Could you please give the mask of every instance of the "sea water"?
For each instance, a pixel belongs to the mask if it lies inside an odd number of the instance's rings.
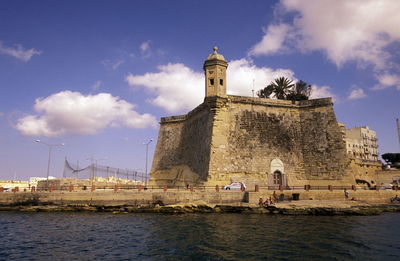
[[[400,260],[400,213],[387,213],[376,216],[292,216],[253,214],[182,214],[178,215],[162,214],[122,214],[100,213],[38,213],[0,212],[0,260],[325,260]]]

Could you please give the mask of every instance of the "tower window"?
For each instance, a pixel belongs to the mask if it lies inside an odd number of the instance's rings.
[[[220,79],[220,85],[223,86],[223,79]]]
[[[214,79],[209,79],[210,81],[210,85],[214,85]]]

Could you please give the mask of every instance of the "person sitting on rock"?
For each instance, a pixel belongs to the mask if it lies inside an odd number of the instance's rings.
[[[350,199],[349,198],[349,193],[346,188],[345,190],[344,188],[344,195],[346,200]]]
[[[262,207],[264,203],[263,200],[263,198],[259,198],[259,206]]]
[[[269,199],[268,197],[264,203],[264,205],[268,207],[269,206],[273,205],[274,203],[273,204],[272,200],[270,196]]]
[[[275,191],[273,191],[273,201],[274,203],[278,202],[278,197]]]

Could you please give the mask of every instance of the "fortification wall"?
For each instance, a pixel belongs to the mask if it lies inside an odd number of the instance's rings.
[[[353,176],[355,181],[356,179],[360,180],[363,180],[367,182],[372,186],[378,185],[380,184],[379,180],[379,176],[378,173],[382,170],[382,166],[381,162],[377,161],[369,161],[358,159],[351,157],[349,159],[350,161],[349,170]]]
[[[346,170],[350,162],[347,157],[345,145],[345,141],[343,140],[335,114],[333,110],[333,105],[330,98],[307,101],[311,106],[301,108],[300,121],[302,135],[301,139],[302,143],[302,148],[305,172],[304,178],[308,180],[340,180],[347,176]]]
[[[393,183],[394,180],[397,180],[397,182],[400,178],[400,170],[380,170],[376,171],[376,173],[377,178],[376,183],[378,185],[384,184],[388,184]]]
[[[199,184],[206,180],[208,172],[208,166],[210,155],[210,148],[212,123],[213,115],[205,103],[198,107],[186,115],[162,118],[160,124],[160,129],[152,166],[151,177],[150,184],[165,185],[178,185],[183,186],[188,184],[193,185]]]
[[[292,186],[312,185],[317,186],[354,184],[354,176],[347,172],[350,162],[347,157],[345,145],[334,113],[331,99],[327,98],[297,102],[236,96],[228,96],[227,98],[217,97],[207,97],[204,102],[186,115],[161,118],[159,137],[152,167],[150,184],[159,185],[185,185],[189,184],[224,185],[233,181],[243,181],[251,187],[255,185],[272,185],[274,168],[271,163],[273,160],[283,163],[279,170],[284,174],[285,184]]]
[[[271,160],[278,159],[283,162],[283,169],[288,185],[302,185],[309,184],[318,185],[333,184],[330,180],[342,180],[346,175],[345,170],[348,163],[346,156],[345,145],[342,139],[330,98],[298,102],[233,96],[229,96],[225,101],[220,97],[220,103],[216,103],[214,126],[212,136],[210,165],[208,183],[213,184],[225,184],[232,181],[244,181],[251,186],[255,184],[264,185],[271,182]],[[322,182],[310,182],[310,180],[320,181]]]
[[[214,125],[212,143],[212,156],[210,164],[210,180],[218,181],[222,184],[237,180],[244,181],[251,186],[255,183],[266,186],[268,179],[267,175],[270,171],[270,162],[275,158],[285,159],[285,172],[295,172],[295,166],[299,166],[302,161],[302,156],[301,145],[299,141],[301,136],[300,130],[298,110],[293,107],[290,103],[276,100],[256,99],[230,96],[224,105],[217,107]],[[298,171],[302,171],[301,167]]]

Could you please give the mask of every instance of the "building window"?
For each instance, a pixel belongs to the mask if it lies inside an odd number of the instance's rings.
[[[210,81],[210,85],[214,85],[214,79],[209,79]]]
[[[223,86],[223,79],[220,79],[220,85]]]

